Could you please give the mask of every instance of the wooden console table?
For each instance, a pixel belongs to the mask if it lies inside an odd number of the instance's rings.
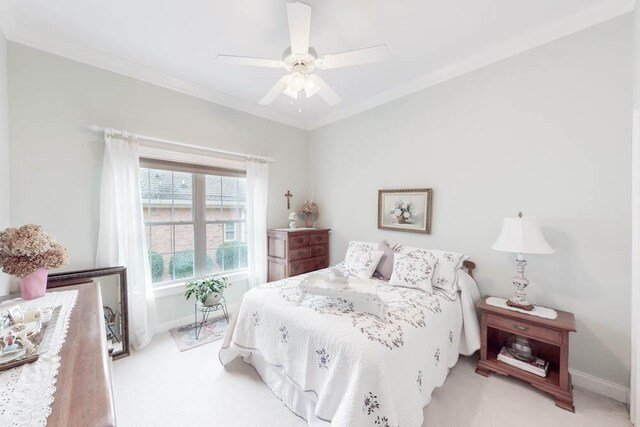
[[[50,292],[78,290],[77,302],[70,315],[68,332],[60,353],[61,362],[56,381],[56,390],[53,396],[54,400],[51,406],[52,412],[47,419],[47,426],[84,427],[88,426],[103,427],[116,426],[108,354],[103,316],[101,290],[98,283],[91,281],[90,282],[49,290]],[[0,298],[2,300],[15,298],[20,295],[12,295]]]

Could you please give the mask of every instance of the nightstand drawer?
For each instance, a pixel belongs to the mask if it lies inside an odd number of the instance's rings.
[[[562,335],[560,331],[546,328],[522,321],[494,315],[490,314],[485,314],[487,323],[488,326],[503,330],[505,331],[554,344],[561,344],[562,340]]]

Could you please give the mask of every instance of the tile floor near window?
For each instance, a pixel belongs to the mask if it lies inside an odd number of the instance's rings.
[[[269,427],[306,426],[306,422],[289,411],[265,385],[252,367],[239,360],[233,362],[225,368],[220,365],[217,355],[221,341],[180,353],[168,332],[155,337],[148,348],[113,363],[113,377],[117,422],[120,427],[208,426],[225,427]],[[615,401],[579,388],[574,389],[576,413],[572,414],[556,407],[548,396],[516,380],[495,375],[485,378],[474,373],[474,359],[463,357],[450,373],[445,385],[434,392],[431,403],[425,409],[425,426],[443,427],[558,426],[631,426],[626,407]]]

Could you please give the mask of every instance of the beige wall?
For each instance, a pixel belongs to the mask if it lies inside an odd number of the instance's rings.
[[[630,351],[630,278],[631,30],[631,18],[629,14],[312,132],[310,138],[311,191],[320,206],[320,225],[332,228],[332,263],[338,262],[344,255],[349,240],[390,241],[418,247],[433,247],[468,253],[478,264],[477,276],[482,294],[509,296],[513,290],[510,280],[515,271],[512,255],[490,250],[499,233],[503,217],[514,216],[519,211],[539,218],[546,238],[557,253],[528,257],[529,294],[533,302],[572,311],[577,317],[578,332],[571,337],[570,367],[628,387],[629,381]],[[434,192],[432,235],[423,235],[377,230],[377,189],[432,187]]]
[[[270,170],[270,201],[268,209],[268,227],[284,226],[287,222],[286,198],[280,196],[289,190],[300,199],[307,191],[306,132],[136,80],[13,43],[9,43],[10,118],[12,125],[11,158],[12,165],[11,206],[12,224],[17,225],[32,222],[40,224],[70,250],[71,261],[66,270],[93,267],[97,239],[99,212],[99,189],[104,145],[100,137],[88,131],[87,126],[95,124],[223,149],[275,158]],[[164,298],[159,304],[168,307],[160,312],[160,322],[167,322],[193,312],[193,305],[185,303],[182,295]],[[243,283],[235,290],[239,294],[245,288]]]
[[[7,71],[7,51],[8,43],[0,30],[0,230],[10,225],[10,186],[9,181],[10,177],[9,146],[9,129]],[[9,293],[9,278],[6,274],[0,273],[0,296]]]

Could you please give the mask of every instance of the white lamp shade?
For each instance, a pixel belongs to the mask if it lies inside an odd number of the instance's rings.
[[[549,254],[554,252],[547,242],[542,234],[540,227],[536,218],[526,217],[519,218],[504,218],[500,235],[491,248],[499,251],[528,254]]]

